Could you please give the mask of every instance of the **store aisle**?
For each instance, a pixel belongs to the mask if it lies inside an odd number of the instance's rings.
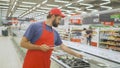
[[[21,68],[21,63],[15,50],[14,45],[10,39],[9,37],[0,37],[0,68]]]

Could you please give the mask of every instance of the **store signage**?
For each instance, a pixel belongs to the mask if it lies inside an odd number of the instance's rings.
[[[85,24],[100,24],[99,17],[97,16],[90,16],[92,17],[87,17],[83,18],[82,23]]]
[[[114,24],[114,22],[104,22],[102,23],[106,26],[113,26]]]
[[[75,24],[81,24],[81,16],[76,14],[75,14],[71,16],[70,19],[70,23]]]
[[[110,18],[120,18],[120,14],[114,14],[116,15],[111,15]]]
[[[106,14],[100,14],[100,17],[99,15],[100,22],[107,22],[105,21],[110,22],[114,22],[114,18],[110,18],[111,14],[112,13],[108,13]]]
[[[81,24],[81,20],[79,19],[71,19],[70,22],[74,24]]]

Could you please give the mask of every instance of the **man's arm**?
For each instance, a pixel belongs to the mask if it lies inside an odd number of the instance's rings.
[[[37,50],[47,51],[52,48],[50,48],[50,47],[45,44],[40,45],[42,46],[33,44],[25,37],[23,37],[20,44],[21,46],[21,47],[32,50]]]
[[[84,57],[80,54],[75,52],[71,49],[63,44],[61,44],[60,47],[62,50],[70,54],[80,58],[82,58]]]

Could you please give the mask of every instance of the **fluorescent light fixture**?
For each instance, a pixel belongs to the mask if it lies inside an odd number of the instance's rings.
[[[61,9],[62,11],[66,11],[67,12],[69,10]]]
[[[88,10],[92,10],[92,11],[96,9],[86,9]]]
[[[25,12],[27,13],[33,11],[31,10],[27,11],[29,12]]]
[[[69,8],[75,9],[77,7],[66,7]]]
[[[5,1],[9,2],[11,0],[0,0],[1,1]]]
[[[24,12],[24,10],[16,10],[16,12]]]
[[[74,10],[77,12],[82,12],[79,10]]]
[[[0,3],[0,5],[10,5],[5,3],[4,3]]]
[[[18,5],[21,7],[30,7],[32,6],[24,5]]]
[[[79,10],[81,9],[74,7],[66,7],[69,8]]]
[[[76,2],[80,2],[84,0],[79,0]]]
[[[33,10],[37,8],[35,7],[33,8],[31,9]]]
[[[94,10],[91,12],[95,13],[93,12],[98,12],[98,10]]]
[[[41,3],[44,4],[49,0],[46,0]]]
[[[58,7],[59,7],[59,5],[47,4],[47,6]]]
[[[29,10],[26,8],[16,8],[19,10]]]
[[[68,10],[65,12],[70,13],[73,11],[68,11]]]
[[[72,4],[73,3],[69,3],[69,4],[64,5],[67,6],[68,6]]]
[[[21,3],[28,4],[35,4],[37,3],[29,2],[23,2]]]
[[[37,10],[35,11],[46,12],[46,10],[45,10]]]
[[[113,8],[111,7],[105,6],[101,6],[101,7],[109,9],[109,10]]]
[[[88,5],[90,6],[86,7],[86,9],[93,7],[93,5]]]
[[[105,1],[111,1],[109,0],[102,0]]]
[[[62,7],[57,7],[60,9],[63,7],[61,6]]]
[[[94,6],[90,4],[79,3],[81,4],[79,5],[81,5],[89,6],[85,8],[90,8]]]
[[[48,10],[52,8],[40,7],[42,9],[48,9]]]
[[[108,1],[106,2],[99,4],[101,5],[105,5],[110,3],[112,2]]]
[[[39,4],[35,7],[40,7],[40,4]]]
[[[0,8],[8,8],[10,7],[6,7],[0,6]]]
[[[55,2],[67,3],[70,3],[67,1],[55,0]]]
[[[9,13],[8,17],[12,14],[10,13]]]
[[[15,2],[11,10],[12,12],[14,8],[17,3],[18,2]]]

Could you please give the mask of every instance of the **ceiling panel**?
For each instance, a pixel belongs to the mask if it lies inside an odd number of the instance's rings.
[[[57,7],[61,9],[65,14],[78,13],[85,12],[90,13],[94,11],[101,11],[115,9],[120,8],[120,0],[0,0],[0,11],[1,9],[6,11],[6,14],[5,12],[4,16],[8,16],[10,13],[14,15],[10,15],[11,17],[13,16],[17,16],[23,18],[21,17],[36,16],[37,14],[43,16],[43,13],[47,14],[50,10],[52,8]],[[15,3],[16,1],[16,5]],[[6,10],[7,9],[9,10]],[[40,13],[42,14],[39,14]]]

